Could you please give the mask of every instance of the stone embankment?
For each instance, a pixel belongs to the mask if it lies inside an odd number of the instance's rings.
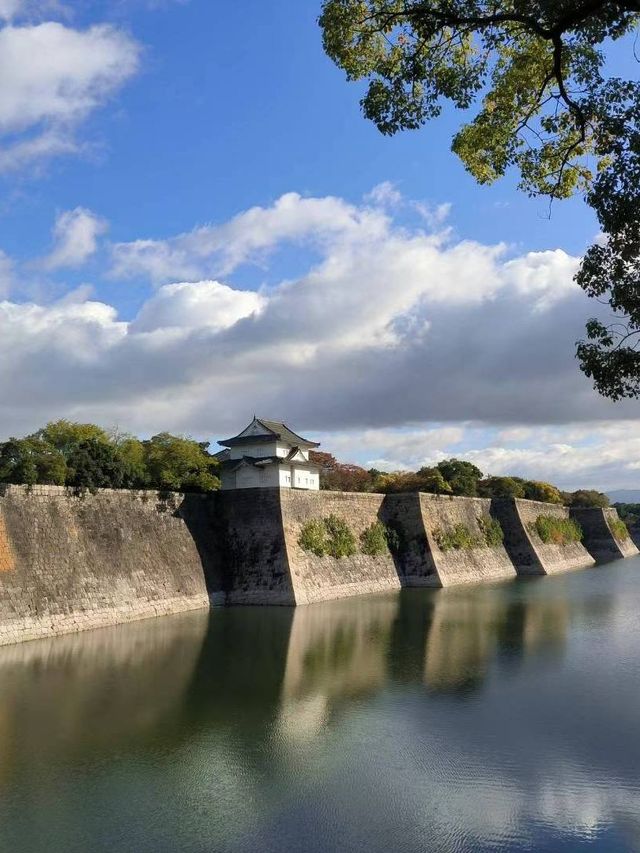
[[[205,607],[209,605],[204,567],[209,562],[198,549],[207,548],[203,530],[210,527],[210,505],[204,497],[172,495],[167,501],[150,492],[104,490],[95,495],[75,496],[62,487],[40,486],[28,487],[8,486],[0,491],[0,645]]]
[[[298,605],[363,594],[391,592],[402,587],[438,587],[509,579],[519,574],[547,574],[588,566],[594,562],[639,553],[631,541],[620,534],[616,510],[570,511],[566,508],[522,500],[489,500],[415,494],[396,495],[362,494],[269,489],[229,491],[206,496],[106,490],[80,496],[62,488],[8,486],[0,489],[0,645],[221,604]],[[345,522],[358,546],[350,557],[318,556],[301,546],[301,531],[311,521],[320,522],[331,515]],[[583,527],[583,541],[561,545],[542,542],[535,525],[540,515],[566,520],[572,517]],[[391,537],[392,547],[373,556],[360,544],[364,532],[379,522]]]
[[[518,575],[547,575],[587,567],[594,564],[595,560],[581,542],[571,542],[562,545],[551,542],[545,543],[538,534],[535,527],[537,519],[541,516],[555,518],[559,520],[570,520],[570,512],[568,508],[541,502],[519,499],[500,499],[493,502],[495,514],[501,524],[505,537],[505,545]]]
[[[584,534],[584,545],[597,562],[602,562],[635,556],[640,553],[629,532],[625,533],[615,508],[596,509],[586,508],[572,508],[571,515],[580,525]]]

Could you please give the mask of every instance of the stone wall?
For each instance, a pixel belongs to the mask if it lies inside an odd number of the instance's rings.
[[[420,494],[419,498],[422,518],[431,560],[435,571],[436,585],[444,587],[454,585],[512,578],[516,576],[516,570],[503,546],[443,550],[438,546],[437,535],[439,531],[451,530],[457,525],[464,525],[474,537],[483,538],[479,522],[480,518],[491,518],[491,503],[490,499],[454,497]]]
[[[492,510],[501,523],[505,536],[505,546],[518,574],[529,575],[552,574],[593,565],[595,561],[582,544],[576,542],[565,545],[543,543],[533,527],[539,515],[553,516],[559,518],[570,518],[570,512],[568,508],[551,504],[520,499],[494,499]]]
[[[616,559],[634,556],[640,553],[630,536],[625,539],[616,538],[610,523],[620,521],[616,508],[610,507],[604,509],[596,508],[571,508],[571,515],[582,527],[584,534],[583,543],[591,555],[598,562],[604,562]]]
[[[95,495],[75,496],[62,487],[36,486],[31,488],[8,485],[0,490],[0,645],[209,606],[205,575],[213,566],[210,537],[205,535],[210,526],[211,504],[205,497],[173,495],[166,501],[153,492],[102,491]]]
[[[285,541],[291,580],[296,604],[308,603],[400,588],[400,582],[393,558],[390,554],[376,557],[358,553],[353,556],[336,559],[329,556],[319,557],[302,549],[298,542],[303,525],[311,519],[321,519],[334,514],[347,522],[358,543],[362,532],[381,518],[384,496],[380,494],[282,490],[280,498]]]
[[[292,605],[296,603],[285,542],[281,496],[285,490],[275,489],[248,489],[224,491],[214,494],[217,520],[216,543],[221,568],[209,584],[214,603]]]

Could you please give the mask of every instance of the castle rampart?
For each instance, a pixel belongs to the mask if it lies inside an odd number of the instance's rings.
[[[81,496],[59,486],[5,486],[0,491],[0,645],[221,604],[273,604],[290,606],[417,586],[445,586],[509,579],[518,574],[547,574],[588,566],[599,560],[638,553],[630,540],[622,542],[614,536],[615,510],[570,511],[563,507],[521,500],[493,500],[414,494],[391,495],[267,489],[230,490],[205,496],[107,490]],[[396,536],[391,552],[370,556],[360,547],[349,557],[318,556],[300,546],[300,536],[305,523],[333,515],[345,521],[359,546],[362,532],[379,520]],[[584,529],[584,541],[561,545],[542,542],[534,527],[540,514],[561,519],[576,518]],[[500,520],[505,543],[483,538],[492,518]],[[465,546],[450,545],[445,536],[459,529],[470,536]]]

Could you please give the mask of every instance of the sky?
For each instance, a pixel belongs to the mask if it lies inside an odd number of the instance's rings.
[[[582,253],[599,231],[590,211],[577,199],[553,205],[521,195],[512,175],[490,187],[478,187],[450,150],[450,138],[463,117],[451,110],[423,130],[385,138],[360,113],[361,86],[350,83],[323,53],[317,19],[321,0],[72,0],[0,0],[0,438],[24,434],[62,416],[148,436],[165,429],[211,441],[240,432],[255,412],[315,438],[340,459],[387,470],[421,467],[452,456],[471,460],[486,472],[549,480],[564,488],[640,488],[640,401],[611,402],[599,397],[579,370],[573,351],[588,318],[602,311],[572,283]],[[622,70],[637,77],[637,65],[621,51],[610,57]]]

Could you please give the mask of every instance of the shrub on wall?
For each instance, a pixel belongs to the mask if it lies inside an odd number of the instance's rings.
[[[303,525],[298,541],[298,543],[303,550],[316,554],[318,556],[324,556],[327,552],[327,532],[323,520],[313,519]]]
[[[376,521],[364,530],[360,536],[361,548],[362,553],[371,556],[378,556],[389,553],[390,550],[397,550],[398,539],[398,535],[396,531],[386,527],[382,522]]]
[[[497,547],[503,544],[504,535],[500,522],[488,516],[478,516],[477,520],[481,535],[475,534],[465,523],[459,523],[450,528],[437,528],[432,532],[438,546],[442,551],[455,550],[471,550],[486,547]]]
[[[498,547],[502,545],[504,540],[504,533],[499,521],[487,515],[478,517],[478,524],[488,547]]]
[[[566,545],[577,542],[581,542],[583,537],[583,532],[581,526],[574,520],[570,518],[560,518],[552,516],[540,515],[535,522],[529,525],[530,531],[536,533],[544,544],[551,544]]]
[[[305,523],[298,539],[298,543],[302,549],[320,556],[331,556],[335,558],[351,556],[357,552],[356,540],[346,521],[332,514],[323,519],[312,519]]]
[[[630,538],[629,530],[625,522],[619,519],[609,521],[609,526],[615,539],[619,541],[624,541]]]
[[[327,533],[327,553],[335,558],[339,558],[354,555],[357,550],[355,538],[346,521],[333,514],[323,520]]]
[[[471,550],[475,548],[482,547],[485,543],[483,538],[473,534],[469,528],[464,523],[459,523],[448,529],[436,528],[433,532],[434,538],[441,551],[456,550]]]

